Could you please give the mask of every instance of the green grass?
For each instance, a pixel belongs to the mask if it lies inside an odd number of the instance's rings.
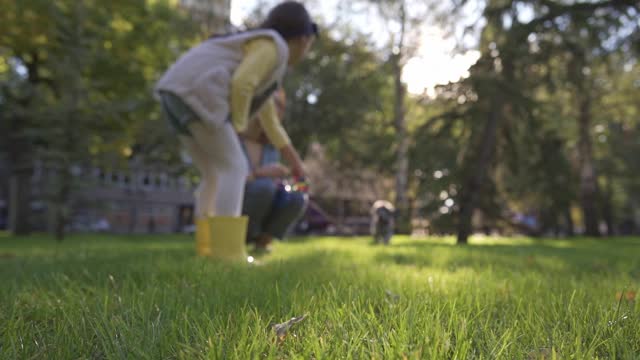
[[[262,258],[260,266],[229,266],[193,257],[193,242],[185,236],[160,237],[75,236],[60,244],[47,237],[0,237],[0,359],[167,359],[232,358],[369,359],[421,358],[432,359],[586,359],[640,359],[640,300],[627,300],[640,290],[640,239],[628,238],[593,240],[474,239],[469,247],[454,246],[451,239],[395,239],[392,247],[372,246],[367,239],[315,238],[278,244],[273,255]],[[308,313],[308,318],[292,328],[285,340],[279,343],[269,325]]]

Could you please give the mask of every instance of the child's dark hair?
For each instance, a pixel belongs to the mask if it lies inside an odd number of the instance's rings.
[[[275,31],[286,40],[300,36],[309,36],[313,35],[317,37],[319,35],[317,24],[313,22],[307,10],[301,3],[294,1],[285,1],[276,6],[271,10],[263,23],[256,28],[230,32],[225,34],[214,34],[209,38],[221,38],[259,29],[270,29]]]
[[[259,28],[264,29],[271,29],[276,31],[286,40],[300,36],[305,36],[318,35],[318,27],[312,20],[307,10],[301,3],[294,1],[285,1],[272,9],[269,13],[266,19]]]

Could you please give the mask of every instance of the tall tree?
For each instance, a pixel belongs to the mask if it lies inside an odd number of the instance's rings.
[[[373,46],[365,36],[344,28],[342,31],[344,38],[334,39],[332,34],[322,33],[322,40],[315,44],[307,59],[287,77],[285,84],[288,96],[286,116],[286,127],[297,148],[305,150],[314,142],[320,142],[339,167],[344,169],[365,168],[372,168],[384,175],[390,175],[388,164],[393,161],[394,154],[392,148],[394,141],[392,125],[385,118],[392,110],[390,80],[383,60],[372,50]]]
[[[6,115],[11,127],[8,135],[12,143],[8,147],[9,154],[21,154],[22,158],[9,157],[11,161],[12,176],[28,180],[31,175],[20,171],[20,166],[30,167],[36,157],[43,160],[46,167],[54,169],[56,174],[46,194],[54,219],[56,234],[61,238],[70,213],[70,199],[75,181],[71,165],[85,165],[92,162],[101,154],[122,158],[122,149],[134,141],[132,135],[140,122],[155,112],[156,105],[151,96],[151,88],[156,77],[192,39],[170,29],[189,30],[184,15],[165,2],[149,3],[145,1],[118,1],[102,4],[88,2],[58,1],[53,2],[0,0],[3,11],[0,20],[7,29],[0,38],[0,58],[11,66],[3,68],[5,73],[18,73],[18,80],[3,82],[3,99],[12,111]],[[30,219],[28,212],[12,211],[12,217],[27,223]],[[26,192],[23,199],[14,197],[10,200],[14,207],[30,203]],[[30,181],[11,181],[15,183],[29,185]]]
[[[604,21],[602,25],[592,26],[595,40],[600,36],[600,42],[592,43],[589,48],[597,52],[612,34],[619,34],[638,25],[612,20],[616,18],[623,19],[634,12],[637,6],[631,2],[611,1],[559,5],[543,1],[529,1],[524,4],[520,2],[489,2],[483,12],[485,23],[480,44],[481,58],[471,71],[471,76],[462,82],[441,89],[441,100],[445,100],[444,112],[426,123],[427,130],[419,130],[419,136],[442,133],[441,129],[463,129],[455,135],[459,149],[457,167],[448,175],[451,186],[456,188],[456,205],[451,208],[455,213],[459,243],[465,243],[472,230],[472,218],[477,209],[486,215],[509,222],[508,198],[518,193],[513,191],[512,178],[521,178],[519,186],[544,196],[545,187],[532,184],[532,174],[549,175],[538,179],[547,183],[546,191],[555,187],[570,188],[571,175],[562,170],[567,164],[560,155],[550,160],[541,145],[566,142],[564,131],[553,123],[563,121],[557,116],[565,113],[566,106],[550,112],[547,105],[567,99],[554,94],[565,75],[564,65],[567,57],[566,25],[573,22],[584,24]],[[556,213],[568,220],[571,190],[562,195],[562,190],[555,190],[552,195],[559,201],[546,203],[564,209]],[[539,208],[543,203],[534,200],[529,203]],[[529,157],[536,158],[535,154],[539,154],[541,161],[530,161]],[[559,151],[570,147],[553,145]],[[571,228],[572,221],[566,221],[566,228]],[[571,122],[571,116],[563,116]]]
[[[395,204],[399,211],[399,222],[401,231],[409,231],[409,220],[410,214],[408,194],[409,188],[409,172],[410,164],[409,153],[411,140],[407,118],[407,88],[402,79],[403,69],[409,59],[414,55],[420,44],[421,27],[434,19],[427,14],[435,7],[436,2],[420,0],[367,0],[359,2],[353,2],[354,7],[360,6],[364,3],[374,4],[377,11],[377,19],[383,23],[389,30],[389,36],[384,46],[387,59],[393,81],[393,118],[392,122],[395,135],[395,160],[394,164],[395,190]]]

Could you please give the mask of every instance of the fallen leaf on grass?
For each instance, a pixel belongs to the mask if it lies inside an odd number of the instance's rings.
[[[598,272],[605,272],[608,270],[608,266],[606,262],[600,261],[595,261],[591,266],[592,270]]]
[[[0,253],[0,259],[12,259],[16,257],[15,254],[11,253]]]
[[[536,264],[536,260],[534,256],[530,255],[526,258],[526,263],[528,266],[532,266]]]
[[[552,359],[556,358],[557,354],[556,355],[555,349],[547,348],[539,348],[539,349],[529,352],[527,358],[530,360],[543,360]]]
[[[289,331],[292,327],[294,325],[301,322],[306,319],[308,315],[306,314],[300,317],[293,317],[288,321],[283,323],[277,324],[272,325],[271,328],[275,331],[276,337],[279,343],[282,343],[285,339]]]
[[[110,274],[108,275],[108,279],[112,286],[115,288],[117,287],[114,276]]]
[[[625,292],[617,292],[616,295],[616,300],[621,301],[623,298],[630,302],[633,301],[635,301],[636,297],[636,292],[634,291],[629,291]]]
[[[497,289],[499,290],[501,295],[507,298],[509,298],[511,293],[511,288],[508,282],[504,282],[504,284]]]
[[[394,302],[399,300],[400,298],[400,296],[394,293],[389,290],[385,290],[385,293],[390,300],[394,301]]]

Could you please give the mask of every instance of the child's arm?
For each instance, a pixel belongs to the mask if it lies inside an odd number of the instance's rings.
[[[234,73],[231,82],[230,98],[231,118],[236,131],[241,132],[246,128],[250,111],[250,105],[256,89],[261,82],[268,78],[278,63],[278,55],[276,45],[273,39],[266,38],[261,38],[250,41],[246,44],[244,58]]]
[[[292,173],[295,177],[300,178],[305,178],[305,172],[303,162],[295,148],[290,144],[289,144],[284,147],[280,149],[281,155],[285,160],[292,168]]]
[[[283,178],[289,176],[289,169],[283,165],[278,163],[273,163],[275,164],[271,164],[265,165],[260,167],[254,171],[254,177],[262,177]]]
[[[248,161],[252,171],[247,180],[251,181],[257,178],[263,177],[278,178],[282,178],[287,177],[290,173],[289,169],[280,163],[271,163],[263,165],[261,160],[263,156],[264,145],[248,139],[243,139],[245,149]]]
[[[270,143],[276,147],[280,152],[286,163],[291,166],[293,175],[297,177],[304,177],[304,170],[302,161],[298,153],[292,145],[289,137],[282,125],[279,119],[276,106],[273,99],[270,99],[259,112],[259,120],[262,128]]]

